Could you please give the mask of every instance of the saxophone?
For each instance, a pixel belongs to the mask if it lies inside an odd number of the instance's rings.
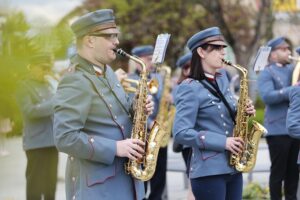
[[[243,139],[245,145],[243,151],[237,155],[230,153],[230,159],[229,164],[235,167],[236,170],[242,172],[249,172],[255,166],[258,148],[259,141],[263,133],[264,135],[267,131],[264,126],[263,126],[256,121],[252,120],[252,127],[249,133],[248,130],[248,126],[249,116],[246,112],[246,106],[248,98],[248,88],[247,77],[248,71],[244,68],[239,65],[235,65],[230,62],[223,59],[222,61],[226,64],[230,66],[235,68],[240,71],[242,75],[240,83],[240,96],[238,102],[238,106],[236,120],[236,124],[233,133],[233,137],[239,137]]]
[[[145,153],[141,159],[133,160],[129,160],[125,165],[125,171],[130,174],[135,178],[144,181],[151,179],[155,171],[156,167],[157,158],[160,146],[160,141],[162,136],[159,133],[159,124],[155,121],[153,126],[148,136],[147,133],[147,116],[144,111],[145,107],[148,90],[147,81],[147,72],[145,64],[137,57],[132,56],[128,54],[121,49],[118,49],[114,51],[121,55],[129,58],[136,62],[142,66],[142,70],[136,92],[136,97],[134,106],[135,110],[133,121],[133,126],[131,134],[131,138],[139,139],[145,142]]]
[[[170,84],[171,72],[171,68],[167,66],[163,66],[162,65],[161,70],[165,72],[164,77],[164,86],[162,94],[162,97],[160,101],[158,114],[156,119],[160,125],[161,127],[160,131],[163,136],[160,146],[165,148],[168,144],[171,135],[172,123],[174,119],[175,115],[175,106],[171,105],[168,99],[168,97],[170,94]]]
[[[300,79],[300,58],[289,56],[289,59],[296,61],[296,66],[294,68],[292,76],[292,85],[295,85]]]

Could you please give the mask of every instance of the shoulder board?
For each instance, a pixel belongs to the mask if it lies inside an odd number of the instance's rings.
[[[186,79],[181,82],[184,83],[188,83],[189,84],[195,80],[191,78],[186,78]]]

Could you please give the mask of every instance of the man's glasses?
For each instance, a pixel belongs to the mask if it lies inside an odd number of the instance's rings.
[[[277,49],[284,51],[289,51],[287,50],[291,51],[290,47],[279,47],[275,48],[275,50],[279,50]]]
[[[118,39],[118,34],[116,33],[93,33],[89,34],[90,36],[103,37],[108,40],[113,41],[117,39]]]

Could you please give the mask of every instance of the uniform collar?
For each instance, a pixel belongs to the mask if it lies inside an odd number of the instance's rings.
[[[75,64],[76,68],[81,69],[91,74],[95,75],[100,76],[104,75],[106,70],[106,65],[104,68],[100,66],[94,64],[82,57],[78,54],[77,55],[72,57],[71,60],[71,62]]]
[[[217,77],[221,76],[222,74],[218,72],[217,71],[214,75],[207,72],[204,72],[204,74],[207,80],[211,81],[215,81]]]

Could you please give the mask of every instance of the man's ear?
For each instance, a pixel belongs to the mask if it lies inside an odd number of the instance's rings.
[[[83,41],[84,45],[85,45],[90,48],[94,48],[95,37],[91,36],[84,36]]]
[[[202,58],[206,57],[204,55],[204,49],[202,47],[198,47],[197,50],[198,55]]]
[[[274,51],[272,51],[269,56],[269,60],[275,62],[273,61],[277,62],[277,56],[278,58],[276,50]]]

